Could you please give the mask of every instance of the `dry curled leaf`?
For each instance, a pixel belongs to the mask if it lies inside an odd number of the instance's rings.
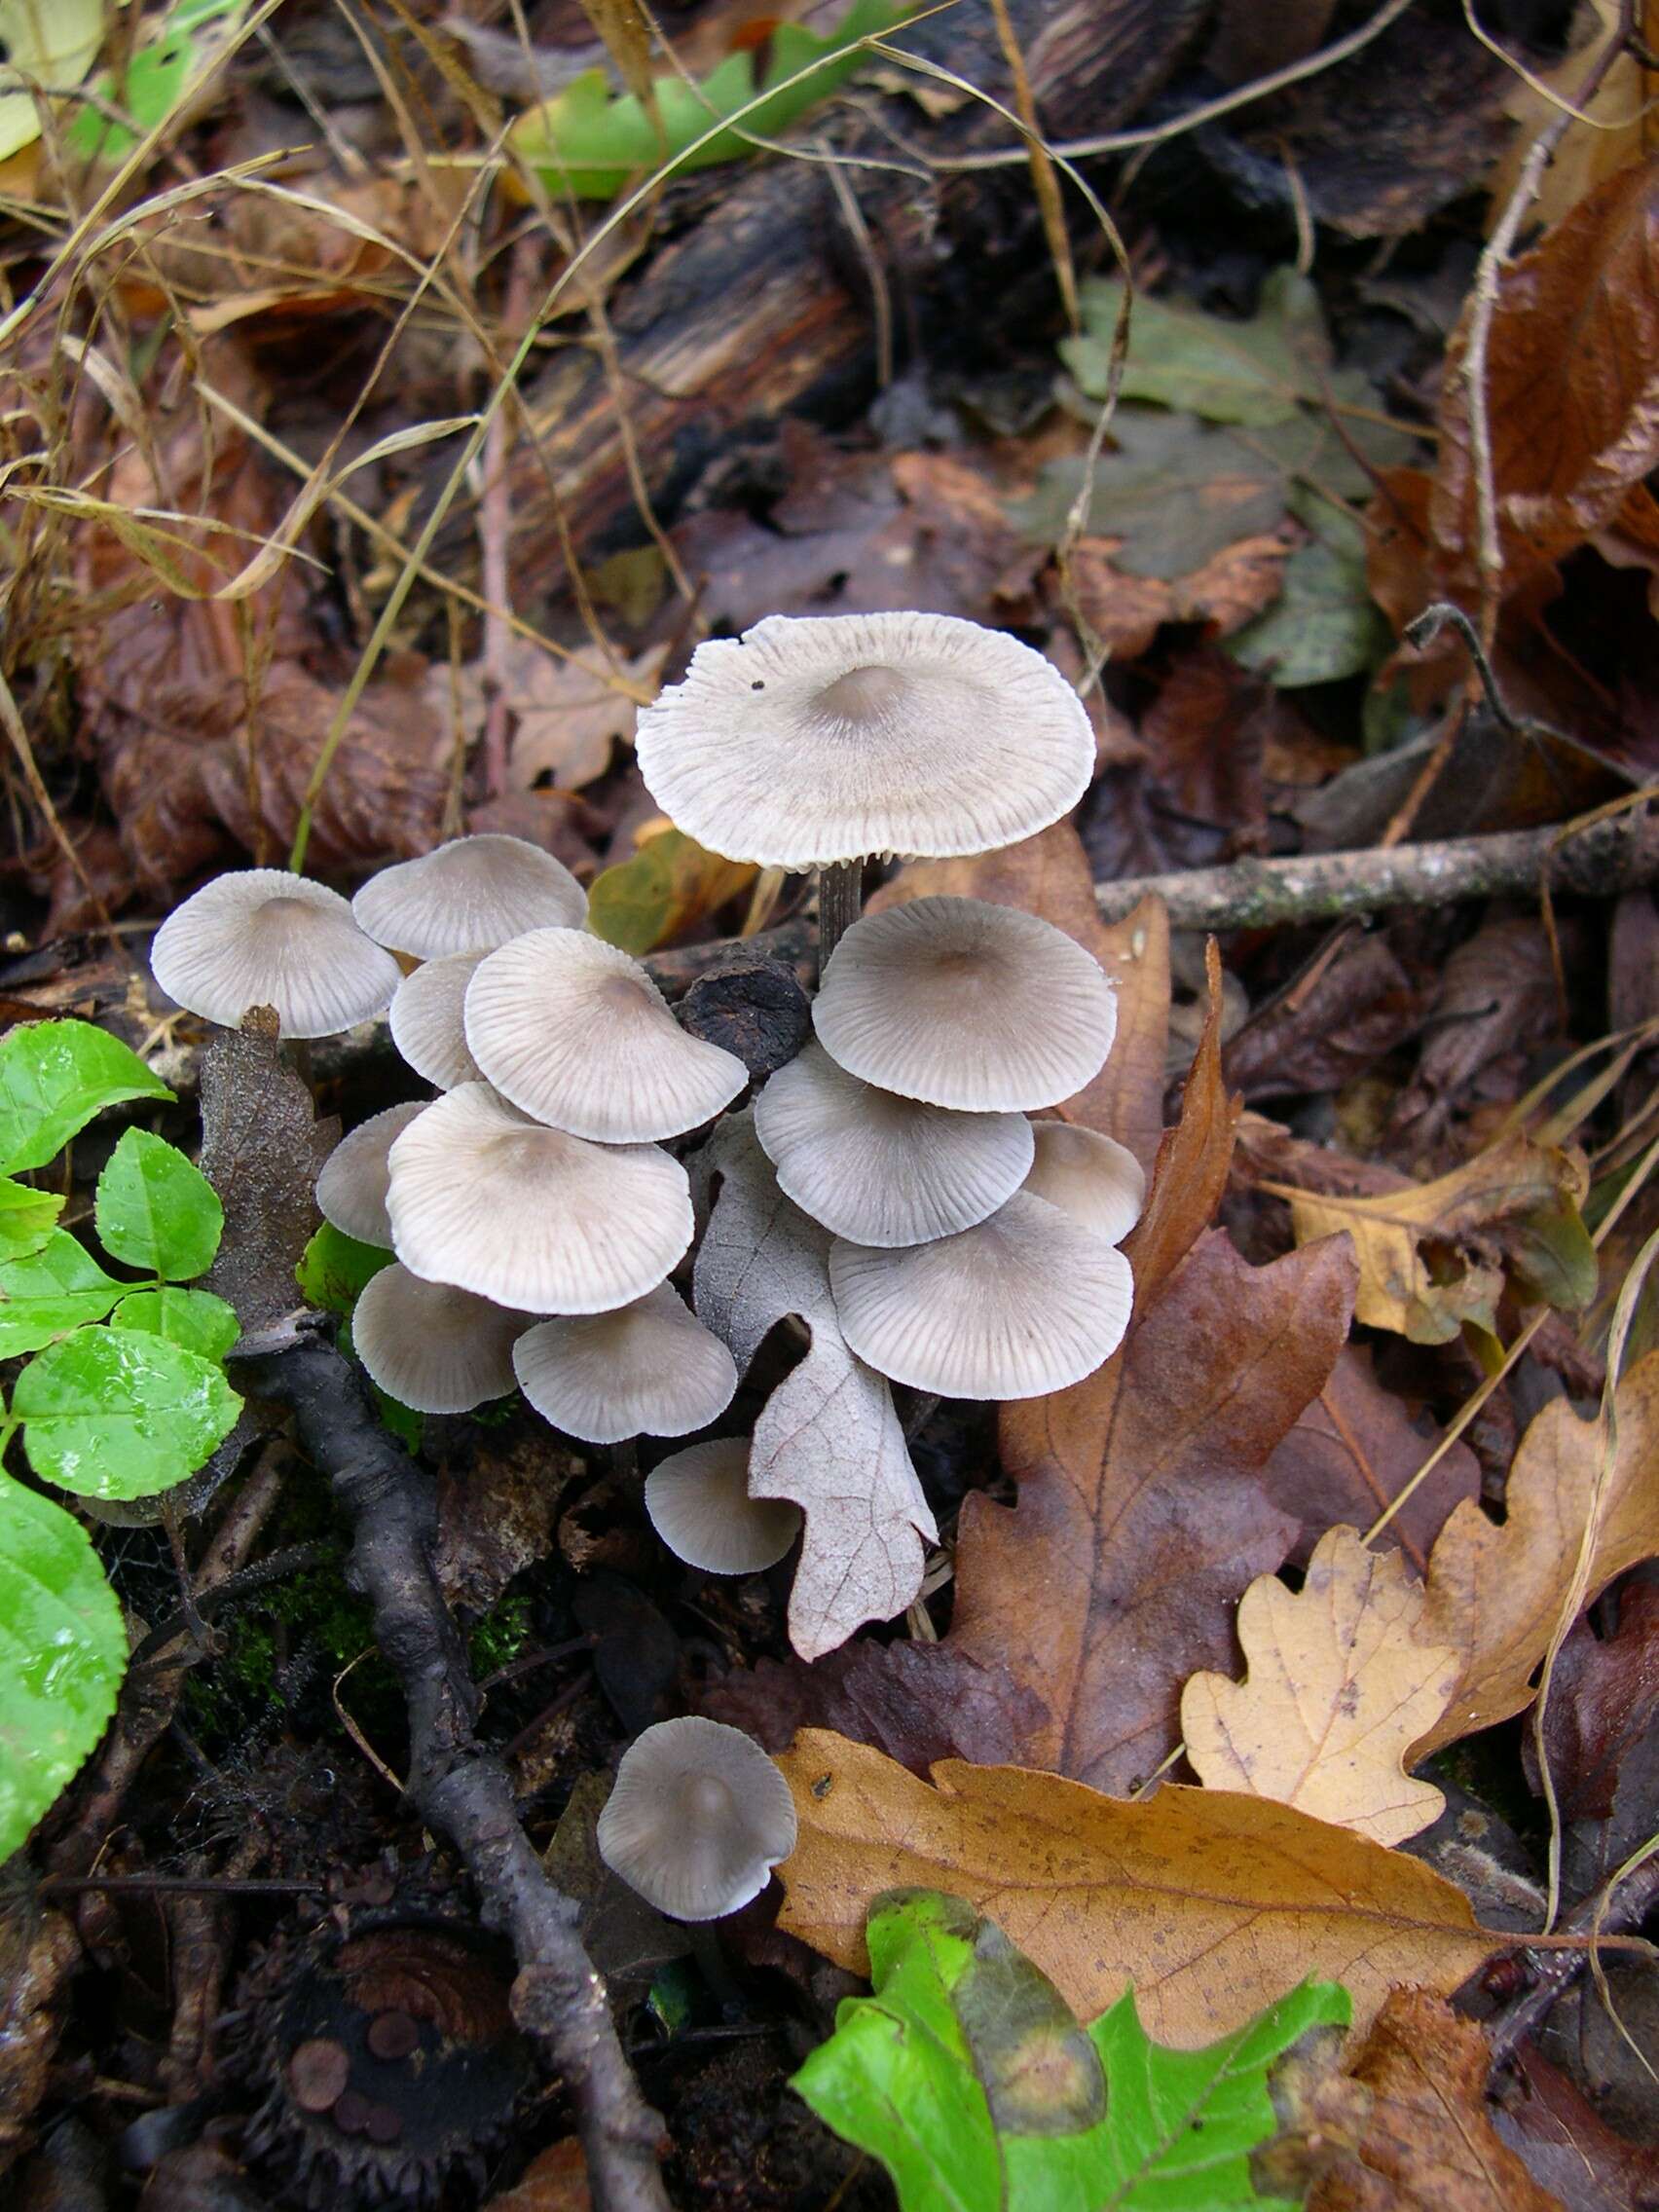
[[[1565,1399],[1548,1404],[1527,1429],[1509,1474],[1503,1525],[1494,1525],[1473,1501],[1456,1508],[1430,1558],[1425,1626],[1433,1639],[1453,1644],[1459,1656],[1458,1679],[1446,1713],[1414,1746],[1413,1759],[1521,1712],[1533,1697],[1532,1678],[1560,1619],[1594,1512],[1590,1571],[1583,1595],[1587,1604],[1624,1569],[1659,1553],[1659,1352],[1641,1359],[1622,1379],[1612,1400],[1612,1419],[1580,1419]]]
[[[1398,1553],[1371,1553],[1354,1529],[1336,1527],[1319,1541],[1298,1593],[1271,1574],[1252,1583],[1237,1606],[1237,1632],[1249,1668],[1239,1683],[1214,1672],[1194,1675],[1183,1691],[1181,1711],[1188,1758],[1205,1786],[1269,1796],[1393,1846],[1434,1823],[1445,1805],[1441,1790],[1407,1777],[1401,1763],[1410,1747],[1442,1714],[1458,1674],[1456,1651],[1423,1636],[1424,1592],[1409,1579]]]
[[[608,766],[613,743],[632,743],[639,698],[655,690],[667,647],[655,646],[611,671],[593,646],[580,647],[561,661],[529,641],[515,639],[509,649],[505,699],[516,724],[508,755],[508,777],[514,789],[529,790],[545,778],[558,788],[577,789],[600,778]]]
[[[871,1899],[892,1887],[927,1887],[960,1895],[988,1916],[1051,1978],[1079,2016],[1091,2017],[1132,1986],[1145,2028],[1156,2041],[1189,2048],[1233,2030],[1309,1974],[1345,1981],[1363,2028],[1396,1980],[1452,1990],[1501,1941],[1478,1928],[1464,1895],[1418,1861],[1271,1800],[1175,1786],[1141,1803],[1117,1800],[1050,1773],[941,1761],[928,1786],[875,1751],[808,1729],[780,1762],[795,1797],[800,1841],[779,1870],[789,1895],[779,1922],[845,1968],[866,1972],[865,1923]]]
[[[828,1277],[829,1234],[784,1198],[746,1114],[726,1116],[702,1155],[706,1169],[722,1180],[695,1263],[695,1303],[699,1317],[727,1343],[742,1372],[776,1322],[793,1314],[811,1331],[811,1349],[771,1394],[755,1426],[748,1486],[754,1497],[790,1499],[801,1507],[806,1525],[789,1610],[791,1641],[809,1660],[836,1648],[866,1619],[889,1619],[908,1606],[921,1586],[925,1540],[937,1540],[937,1530],[910,1458],[887,1382],[854,1355],[840,1333]]]

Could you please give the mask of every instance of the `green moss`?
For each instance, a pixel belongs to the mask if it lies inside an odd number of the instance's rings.
[[[475,1680],[485,1680],[519,1656],[531,1637],[533,1603],[530,1593],[504,1596],[473,1625],[468,1638],[469,1664]]]

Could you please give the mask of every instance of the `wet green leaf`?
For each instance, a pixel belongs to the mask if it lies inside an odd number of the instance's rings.
[[[1308,1982],[1233,2034],[1198,2051],[1169,2050],[1149,2042],[1128,1994],[1085,2031],[1039,1970],[963,1901],[930,1891],[897,1891],[876,1901],[866,1931],[875,1994],[841,2003],[833,2037],[808,2059],[793,2084],[825,2121],[888,2166],[904,2211],[1027,2212],[1226,2212],[1286,2201],[1258,2195],[1249,2177],[1249,2154],[1273,2136],[1276,2124],[1268,2085],[1270,2068],[1307,2032],[1349,2018],[1347,1994],[1335,1984]]]
[[[84,1495],[124,1499],[154,1494],[183,1480],[203,1464],[233,1426],[241,1403],[217,1365],[155,1333],[88,1327],[48,1347],[23,1370],[14,1391],[13,1411],[23,1422],[24,1445],[32,1468],[42,1478]]]
[[[1292,503],[1315,533],[1309,542],[1296,549],[1285,566],[1283,591],[1273,606],[1228,640],[1224,648],[1243,665],[1270,677],[1278,688],[1287,689],[1362,674],[1382,661],[1393,645],[1392,632],[1369,591],[1363,533],[1358,520],[1316,499],[1297,498]]]
[[[0,1044],[0,1174],[46,1165],[104,1106],[135,1098],[172,1099],[173,1093],[118,1039],[87,1022],[60,1019],[17,1027]]]
[[[1132,308],[1128,350],[1121,390],[1124,398],[1152,400],[1222,423],[1269,424],[1294,416],[1302,404],[1321,405],[1329,382],[1331,349],[1317,293],[1309,278],[1283,268],[1265,278],[1256,313],[1246,320],[1210,313],[1190,303],[1137,292]],[[1121,279],[1093,279],[1082,288],[1085,331],[1060,343],[1061,357],[1082,388],[1095,398],[1106,396],[1112,344],[1124,290]]]
[[[309,1306],[348,1317],[364,1288],[377,1272],[393,1262],[393,1253],[350,1238],[326,1222],[313,1235],[295,1271],[296,1281]]]
[[[40,1250],[46,1243],[66,1200],[61,1194],[38,1191],[8,1179],[0,1179],[0,1262],[20,1259]]]
[[[15,1851],[95,1746],[113,1711],[127,1660],[128,1642],[120,1607],[83,1528],[61,1505],[0,1476],[0,1862]]]
[[[123,1299],[110,1316],[110,1327],[156,1334],[210,1361],[221,1361],[241,1334],[239,1319],[229,1303],[208,1292],[167,1285],[157,1289],[140,1290]]]
[[[589,897],[588,925],[603,940],[638,957],[672,940],[746,889],[755,879],[756,868],[712,854],[679,830],[670,829],[648,838],[633,859],[603,871],[594,882]]]
[[[130,1286],[112,1278],[71,1235],[54,1228],[38,1252],[0,1267],[0,1357],[10,1357],[36,1350],[83,1325],[100,1320]]]
[[[114,1258],[170,1279],[188,1279],[205,1272],[217,1251],[225,1218],[219,1198],[197,1167],[175,1147],[148,1131],[134,1128],[125,1132],[98,1179],[95,1201],[95,1223],[100,1241]]]

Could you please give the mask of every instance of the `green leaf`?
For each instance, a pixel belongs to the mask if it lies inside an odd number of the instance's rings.
[[[294,1272],[307,1304],[321,1310],[349,1317],[365,1285],[395,1258],[391,1252],[351,1239],[325,1221],[312,1236]]]
[[[1362,674],[1383,660],[1394,643],[1388,623],[1370,596],[1363,534],[1357,520],[1315,499],[1297,498],[1292,502],[1315,533],[1311,540],[1293,553],[1285,568],[1283,590],[1275,604],[1227,641],[1225,649],[1243,665],[1270,677],[1277,688],[1288,689]]]
[[[0,1179],[0,1262],[20,1259],[40,1250],[47,1242],[65,1202],[63,1195],[38,1191],[8,1179]]]
[[[1599,1286],[1599,1252],[1576,1205],[1564,1196],[1554,1204],[1538,1206],[1517,1216],[1503,1226],[1503,1243],[1519,1289],[1525,1297],[1562,1310],[1576,1311],[1592,1304]]]
[[[1256,2195],[1248,2155],[1275,2133],[1269,2070],[1305,2033],[1349,2019],[1347,1994],[1335,1984],[1308,1982],[1236,2032],[1198,2051],[1175,2051],[1150,2043],[1128,1994],[1085,2032],[1040,1971],[962,1900],[924,1891],[897,1891],[876,1901],[867,1930],[874,1996],[842,2002],[832,2038],[809,2058],[792,2084],[830,2126],[888,2166],[904,2212],[1221,2212],[1284,2202]]]
[[[125,111],[145,134],[174,112],[211,55],[211,41],[196,34],[220,18],[230,25],[245,12],[246,0],[177,0],[158,33],[137,47],[119,84],[107,72],[95,80],[95,90]],[[88,107],[82,107],[65,136],[76,157],[113,162],[123,159],[137,142],[132,132]]]
[[[112,1104],[135,1098],[172,1099],[173,1094],[125,1044],[88,1022],[58,1020],[18,1027],[0,1044],[0,1174],[46,1165],[97,1112]]]
[[[71,1235],[54,1228],[36,1254],[0,1266],[0,1358],[35,1351],[86,1324],[100,1320],[130,1286],[112,1278]]]
[[[153,1494],[183,1481],[203,1462],[233,1427],[241,1403],[217,1365],[155,1333],[87,1327],[42,1352],[21,1372],[13,1394],[13,1412],[24,1422],[24,1444],[31,1465],[41,1478],[87,1496],[125,1499]]]
[[[1262,284],[1257,313],[1249,321],[1215,315],[1187,303],[1136,292],[1121,395],[1192,411],[1214,422],[1268,425],[1294,416],[1302,404],[1320,406],[1330,383],[1331,349],[1316,289],[1307,277],[1285,268],[1272,273]],[[1095,398],[1106,396],[1113,339],[1123,300],[1123,280],[1093,279],[1083,286],[1084,333],[1060,342],[1060,355],[1080,387]]]
[[[61,1505],[0,1476],[0,1862],[11,1856],[96,1745],[113,1711],[129,1654],[120,1607],[84,1530]]]
[[[210,1361],[221,1361],[240,1335],[240,1324],[233,1308],[224,1300],[207,1291],[170,1286],[138,1291],[123,1299],[110,1316],[110,1327],[158,1335]]]
[[[910,11],[894,0],[857,0],[842,20],[823,37],[787,21],[775,26],[764,83],[756,83],[753,52],[729,55],[699,86],[672,75],[656,78],[653,89],[660,125],[633,93],[613,97],[603,70],[586,71],[553,98],[520,116],[508,135],[509,148],[538,172],[550,193],[599,200],[613,199],[632,183],[671,169],[682,174],[744,157],[753,152],[750,137],[775,138],[853,73],[863,58],[859,40],[894,28]],[[771,92],[816,59],[823,62],[811,75],[763,100],[733,129],[718,133],[692,156],[686,152],[717,121],[733,116],[761,91]]]
[[[210,1184],[177,1148],[146,1130],[126,1130],[97,1181],[94,1218],[100,1241],[113,1257],[169,1279],[187,1279],[205,1272],[218,1249],[224,1219],[222,1204]]]
[[[69,88],[80,84],[92,67],[103,39],[103,0],[0,0],[0,42],[11,66],[0,66],[0,159],[6,159],[41,135],[40,111],[31,93],[20,86],[25,78],[49,87]]]
[[[607,941],[638,957],[672,940],[746,889],[755,879],[756,868],[709,852],[682,832],[671,829],[650,836],[632,859],[602,871],[590,888],[588,928]]]

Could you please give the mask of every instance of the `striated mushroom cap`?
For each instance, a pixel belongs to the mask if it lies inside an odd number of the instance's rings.
[[[482,1076],[466,1046],[463,1010],[466,991],[486,952],[449,955],[425,962],[402,979],[391,1003],[388,1020],[394,1046],[405,1062],[425,1080],[444,1091]]]
[[[392,1398],[422,1414],[458,1414],[510,1393],[516,1386],[511,1347],[531,1322],[526,1313],[508,1310],[455,1286],[423,1280],[396,1262],[375,1273],[360,1295],[351,1313],[352,1346],[371,1379]]]
[[[942,857],[989,851],[1031,835],[1063,816],[1084,795],[1093,772],[1096,748],[1087,715],[1070,684],[1043,656],[1005,634],[953,616],[909,611],[824,617],[767,617],[737,641],[712,640],[697,646],[685,678],[639,713],[635,747],[642,774],[656,802],[679,828],[709,849],[736,860],[798,869],[881,853]]]
[[[655,1146],[601,1147],[525,1119],[484,1085],[467,1083],[428,1105],[391,1148],[388,1208],[397,1257],[425,1280],[455,1284],[500,1305],[535,1313],[591,1313],[625,1305],[664,1280],[692,1240],[693,1219],[686,1171]]]
[[[683,1032],[647,972],[629,955],[578,930],[537,930],[500,948],[482,963],[465,995],[465,1034],[472,1058],[500,1094],[537,1120],[579,1136],[609,1144],[674,1136],[714,1119],[748,1084],[748,1070],[736,1056]]]
[[[830,1270],[837,1315],[847,1342],[862,1360],[891,1379],[946,1397],[1004,1400],[1043,1395],[1067,1387],[1097,1368],[1122,1341],[1130,1315],[1133,1288],[1129,1264],[1122,1253],[1042,1199],[1018,1193],[986,1222],[953,1236],[893,1251],[836,1242],[830,1248]]]
[[[323,885],[279,869],[256,868],[220,875],[187,900],[165,921],[152,942],[151,963],[157,985],[178,1004],[203,1019],[234,1029],[252,1006],[272,1007],[283,1038],[309,1039],[338,1034],[386,1011],[400,978],[396,962],[356,925],[349,903]]]
[[[734,1396],[738,1375],[728,1347],[691,1313],[674,1288],[665,1282],[631,1304],[608,1312],[544,1321],[520,1338],[514,1351],[514,1368],[526,1399],[543,1418],[566,1434],[595,1443],[613,1443],[644,1434],[670,1436],[691,1433],[717,1419]]]
[[[424,1109],[425,1102],[414,1101],[393,1107],[372,1117],[346,1135],[329,1156],[316,1178],[316,1200],[323,1218],[341,1234],[377,1248],[390,1250],[393,1241],[387,1200],[389,1178],[388,1155],[392,1144]]]
[[[755,1104],[755,1130],[786,1195],[815,1220],[853,1242],[883,1247],[906,1245],[956,1233],[984,1219],[1018,1189],[1034,1158],[1032,1126],[1021,1115],[954,1113],[887,1091],[848,1074],[815,1042],[770,1078]]]
[[[657,1723],[643,1732],[621,1759],[613,1788],[597,1824],[597,1848],[608,1867],[659,1911],[683,1921],[709,1920],[735,1911],[764,1890],[773,1865],[793,1851],[798,1827],[789,1785],[756,1742],[741,1731],[696,1715]]]
[[[1027,1193],[1055,1206],[1085,1228],[1114,1244],[1121,1242],[1139,1220],[1146,1197],[1146,1176],[1138,1161],[1126,1147],[1100,1132],[1056,1121],[1035,1124],[1035,1159],[1023,1186]]]
[[[482,833],[457,838],[417,859],[384,868],[360,888],[351,904],[360,927],[379,943],[424,960],[495,948],[527,932],[545,927],[580,927],[586,916],[586,896],[573,875],[554,856],[524,839],[498,833]]]
[[[739,1437],[695,1445],[665,1457],[647,1478],[645,1489],[645,1508],[659,1535],[675,1556],[705,1572],[740,1574],[762,1570],[784,1557],[801,1530],[801,1508],[787,1500],[751,1498],[748,1492],[749,1441]]]
[[[812,1014],[820,1042],[838,1065],[862,1080],[932,1105],[961,1111],[1030,1112],[1067,1099],[1094,1077],[1107,1055],[1116,1030],[1116,997],[1097,961],[1064,933],[1021,910],[965,898],[922,898],[864,918],[847,931],[826,968]]]

